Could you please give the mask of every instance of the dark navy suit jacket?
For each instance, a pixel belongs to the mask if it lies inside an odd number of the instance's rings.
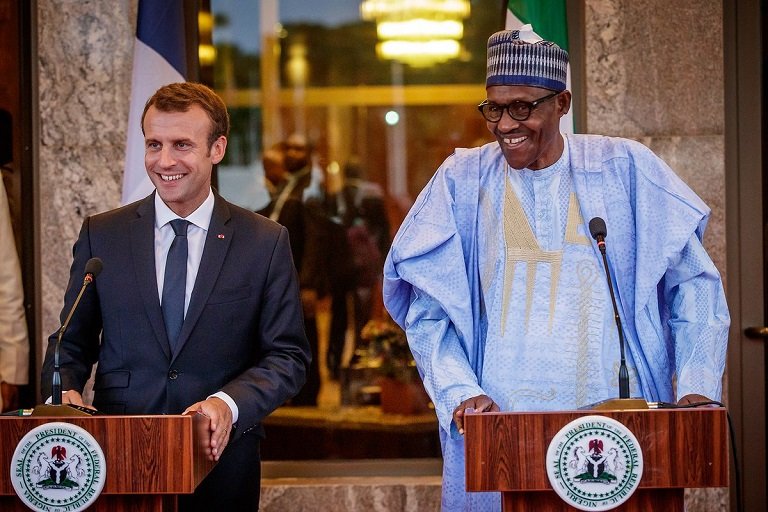
[[[86,292],[70,323],[60,347],[62,389],[83,390],[94,363],[98,363],[94,387],[94,406],[102,412],[117,414],[179,414],[190,405],[218,391],[225,391],[238,405],[239,413],[235,438],[250,429],[261,435],[260,421],[301,389],[311,353],[304,332],[298,284],[286,229],[268,219],[231,204],[217,195],[198,273],[181,333],[177,353],[171,353],[164,325],[157,286],[154,249],[154,193],[141,201],[85,219],[73,251],[74,258],[61,319],[62,323],[82,286],[85,264],[92,257],[102,258],[103,270]],[[42,396],[50,397],[56,333],[51,334],[42,373]]]

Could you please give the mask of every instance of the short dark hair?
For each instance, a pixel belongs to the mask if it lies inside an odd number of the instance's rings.
[[[166,85],[157,90],[145,105],[141,120],[142,133],[144,133],[144,119],[149,108],[153,106],[161,112],[186,112],[194,105],[198,105],[205,111],[211,122],[211,130],[208,137],[208,148],[212,147],[213,143],[221,136],[228,137],[230,124],[229,114],[223,100],[211,89],[203,84],[191,82],[183,82]]]

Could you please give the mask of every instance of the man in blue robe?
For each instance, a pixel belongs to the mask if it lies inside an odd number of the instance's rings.
[[[384,302],[393,319],[404,328],[426,388],[437,409],[443,453],[443,510],[499,510],[499,493],[466,493],[464,481],[463,411],[526,411],[571,410],[617,396],[620,345],[602,259],[588,229],[589,220],[598,216],[607,222],[607,255],[626,344],[631,396],[683,405],[720,399],[730,320],[719,273],[701,245],[710,210],[653,152],[633,140],[590,135],[562,135],[558,123],[570,108],[571,94],[566,88],[567,53],[553,43],[541,40],[527,28],[496,33],[488,41],[487,99],[478,107],[496,141],[474,149],[458,149],[445,161],[417,199],[398,232],[384,266]]]

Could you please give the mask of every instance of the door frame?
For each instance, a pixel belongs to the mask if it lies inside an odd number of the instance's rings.
[[[760,0],[723,0],[725,127],[727,279],[728,302],[731,315],[731,326],[728,356],[728,406],[735,433],[739,470],[731,473],[731,510],[765,510],[766,504],[766,341],[747,338],[744,334],[745,327],[766,325],[765,268],[765,210],[763,206],[766,200],[762,147],[766,136],[764,121],[765,100],[761,36],[764,23]],[[736,474],[740,475],[743,509],[736,507]]]

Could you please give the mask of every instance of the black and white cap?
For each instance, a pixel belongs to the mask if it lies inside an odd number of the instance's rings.
[[[539,87],[559,92],[566,89],[566,83],[569,54],[553,42],[542,39],[533,32],[529,24],[518,30],[506,30],[495,33],[489,38],[487,48],[487,68],[486,87],[501,85],[515,85]]]

